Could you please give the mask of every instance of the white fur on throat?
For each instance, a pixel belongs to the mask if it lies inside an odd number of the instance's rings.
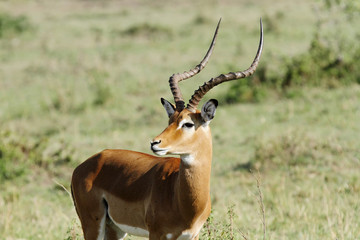
[[[181,157],[182,164],[183,163],[186,165],[193,165],[194,163],[194,156],[190,154],[183,154],[179,157]]]

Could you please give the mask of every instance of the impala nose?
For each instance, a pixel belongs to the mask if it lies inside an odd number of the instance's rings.
[[[152,148],[154,145],[160,144],[161,142],[161,140],[156,140],[158,141],[154,140],[150,142]]]
[[[159,147],[159,145],[161,142],[161,140],[153,140],[150,142],[151,146],[152,147],[150,147],[153,152],[157,155],[162,156],[167,154],[168,150],[163,148]]]

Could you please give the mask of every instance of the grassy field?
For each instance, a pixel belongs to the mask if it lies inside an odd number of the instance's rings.
[[[281,59],[306,52],[315,31],[320,3],[308,0],[299,2],[281,0],[271,1],[224,0],[179,1],[176,5],[162,0],[151,3],[147,1],[19,1],[0,1],[0,239],[83,239],[71,198],[68,193],[71,175],[75,166],[93,154],[106,148],[123,148],[150,153],[149,141],[163,130],[167,123],[167,116],[160,103],[160,96],[173,101],[167,80],[171,74],[188,70],[199,62],[207,50],[218,20],[223,17],[216,47],[207,67],[198,77],[181,83],[182,92],[188,98],[199,85],[218,74],[247,68],[256,53],[259,35],[259,18],[263,17],[265,32],[265,43],[262,64],[280,74]],[[263,239],[262,219],[256,178],[260,178],[265,212],[267,239],[360,239],[360,84],[353,83],[330,88],[307,86],[293,89],[293,97],[284,97],[272,92],[264,99],[256,103],[243,103],[227,104],[225,100],[231,84],[224,84],[211,91],[204,100],[217,97],[219,105],[212,127],[214,155],[211,188],[213,211],[210,221],[202,231],[202,239],[226,239],[233,235],[234,239]],[[356,36],[354,28],[345,25],[344,32]]]

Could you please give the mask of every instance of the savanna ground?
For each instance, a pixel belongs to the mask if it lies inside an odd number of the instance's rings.
[[[221,102],[212,124],[214,152],[211,188],[213,211],[210,219],[202,231],[202,239],[264,239],[261,204],[265,205],[266,239],[360,239],[360,115],[359,32],[358,1],[290,1],[282,0],[264,1],[229,0],[223,1],[179,1],[175,4],[164,1],[29,1],[0,1],[0,239],[82,239],[81,229],[68,191],[73,168],[91,155],[106,148],[123,148],[150,153],[149,141],[167,125],[167,117],[159,100],[161,96],[173,100],[168,85],[168,78],[172,73],[184,71],[196,65],[206,52],[218,19],[223,18],[215,50],[208,65],[200,75],[180,84],[184,94],[189,98],[196,87],[217,74],[246,69],[255,55],[259,36],[259,18],[263,17],[265,32],[265,46],[259,70],[255,77],[237,84],[227,82],[209,92],[206,99],[216,98]],[[256,178],[260,178],[261,200]]]

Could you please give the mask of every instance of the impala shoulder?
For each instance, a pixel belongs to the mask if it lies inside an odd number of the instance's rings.
[[[180,166],[180,159],[178,158],[168,157],[170,158],[159,158],[162,160],[159,165],[160,168],[162,173],[162,175],[161,173],[162,179],[164,179],[173,174],[179,172]]]
[[[139,152],[129,150],[117,149],[103,149],[99,154],[99,158],[108,161],[117,161],[121,159],[122,160],[128,160],[147,159],[152,159],[153,157],[151,155]]]

